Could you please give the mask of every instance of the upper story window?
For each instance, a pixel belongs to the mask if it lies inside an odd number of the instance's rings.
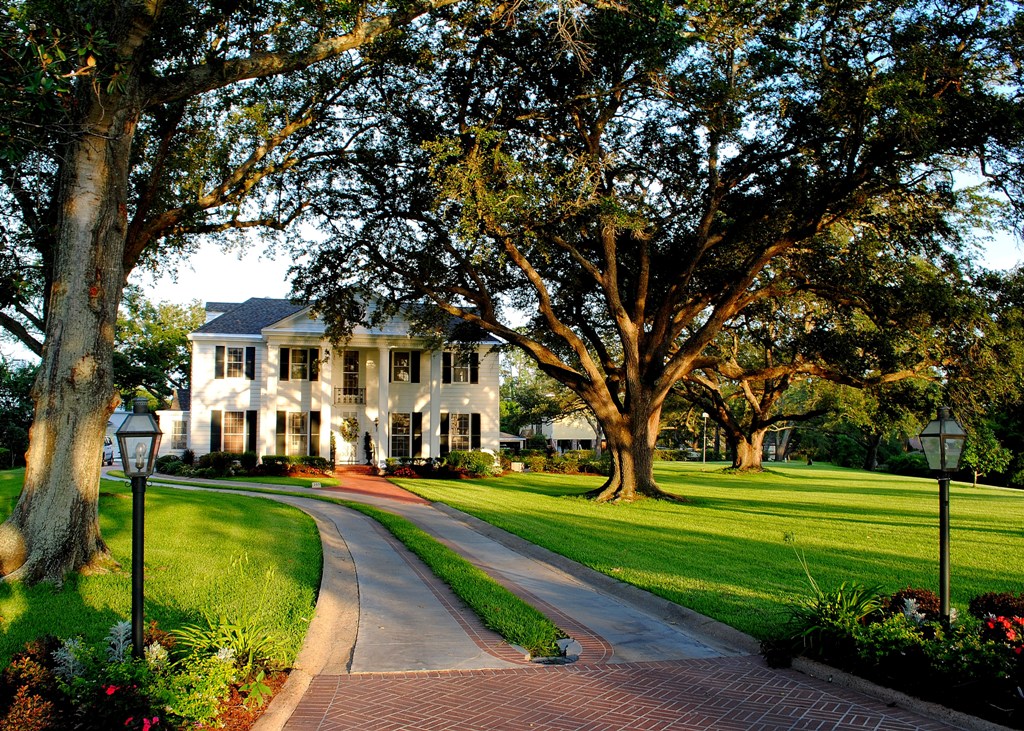
[[[442,374],[442,381],[446,384],[456,383],[461,384],[477,384],[479,380],[479,354],[475,352],[457,352],[447,351],[443,353]]]
[[[238,378],[244,376],[244,348],[240,347],[226,347],[226,377],[231,378]]]
[[[298,380],[304,380],[317,381],[319,376],[319,360],[320,354],[318,348],[281,347],[280,352],[280,365],[279,376],[281,381]]]
[[[390,359],[390,378],[393,383],[420,383],[420,351],[391,351],[389,355]]]
[[[255,346],[216,346],[215,351],[215,379],[232,378],[245,378],[251,380],[255,378]]]
[[[411,357],[409,351],[397,351],[392,354],[392,380],[395,382],[411,382]]]

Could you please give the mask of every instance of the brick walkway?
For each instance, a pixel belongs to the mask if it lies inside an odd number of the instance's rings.
[[[769,669],[759,657],[749,655],[639,662],[616,662],[614,648],[604,639],[553,606],[530,596],[581,641],[585,651],[579,662],[569,665],[527,664],[465,608],[420,564],[416,573],[480,650],[503,661],[492,669],[365,672],[308,675],[297,700],[271,728],[286,731],[512,731],[535,729],[558,731],[660,731],[664,730],[765,731],[797,730],[830,731],[950,731],[951,726],[794,671]],[[347,473],[342,487],[322,490],[352,497],[403,503],[414,512],[427,502],[377,477]],[[317,645],[333,646],[334,635],[319,636]],[[387,544],[404,551],[379,529]]]
[[[285,731],[448,731],[547,729],[554,731],[648,731],[713,729],[717,731],[835,730],[942,731],[950,727],[790,671],[768,670],[758,658],[740,657],[646,663],[537,667],[503,670],[376,673],[315,677],[302,703],[285,727]]]

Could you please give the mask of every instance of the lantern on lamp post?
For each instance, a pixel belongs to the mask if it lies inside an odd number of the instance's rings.
[[[132,633],[133,655],[138,658],[143,657],[143,630],[144,532],[144,512],[146,480],[152,473],[162,434],[154,416],[148,412],[146,398],[135,398],[133,405],[133,411],[116,431],[124,473],[131,481],[133,500],[132,523]]]
[[[966,438],[966,433],[959,423],[952,418],[949,407],[943,406],[938,409],[937,418],[931,421],[919,435],[930,468],[938,472],[939,496],[939,583],[940,613],[942,621],[948,625],[950,618],[949,500],[950,471],[957,471]]]

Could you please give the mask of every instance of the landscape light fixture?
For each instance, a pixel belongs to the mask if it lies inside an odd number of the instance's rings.
[[[133,410],[116,431],[124,473],[131,481],[133,500],[132,523],[132,633],[133,657],[143,658],[143,625],[144,537],[144,512],[146,480],[153,472],[162,434],[155,418],[148,410],[146,398],[136,398],[133,403]]]
[[[931,421],[919,435],[930,468],[938,472],[939,496],[939,590],[941,620],[948,625],[950,617],[949,501],[950,472],[958,469],[966,438],[966,433],[962,427],[951,415],[949,407],[941,406],[938,410],[937,418]]]

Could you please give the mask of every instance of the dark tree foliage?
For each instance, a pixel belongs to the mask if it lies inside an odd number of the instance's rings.
[[[362,136],[321,205],[332,214],[296,281],[296,292],[313,300],[334,338],[344,338],[355,323],[385,316],[404,305],[430,303],[439,315],[431,322],[427,306],[411,310],[428,332],[452,314],[527,351],[542,371],[575,392],[597,416],[608,439],[614,470],[599,499],[658,495],[651,460],[663,402],[675,383],[719,361],[713,349],[725,331],[761,304],[810,296],[832,303],[806,338],[829,339],[833,357],[878,361],[839,365],[863,379],[887,373],[886,352],[902,353],[908,344],[887,342],[934,327],[877,328],[868,348],[836,347],[864,305],[863,280],[891,317],[911,286],[919,302],[927,286],[959,271],[958,257],[972,226],[993,220],[991,187],[963,188],[952,184],[958,173],[973,170],[1015,200],[1022,126],[1019,10],[1013,3],[942,2],[757,2],[725,7],[630,4],[621,10],[579,10],[584,26],[573,47],[557,39],[543,10],[473,20],[471,33],[451,34],[440,24],[418,44],[398,40],[389,52],[406,61],[404,72],[371,79],[354,90],[371,130]],[[885,287],[887,266],[902,274],[897,287]]]

